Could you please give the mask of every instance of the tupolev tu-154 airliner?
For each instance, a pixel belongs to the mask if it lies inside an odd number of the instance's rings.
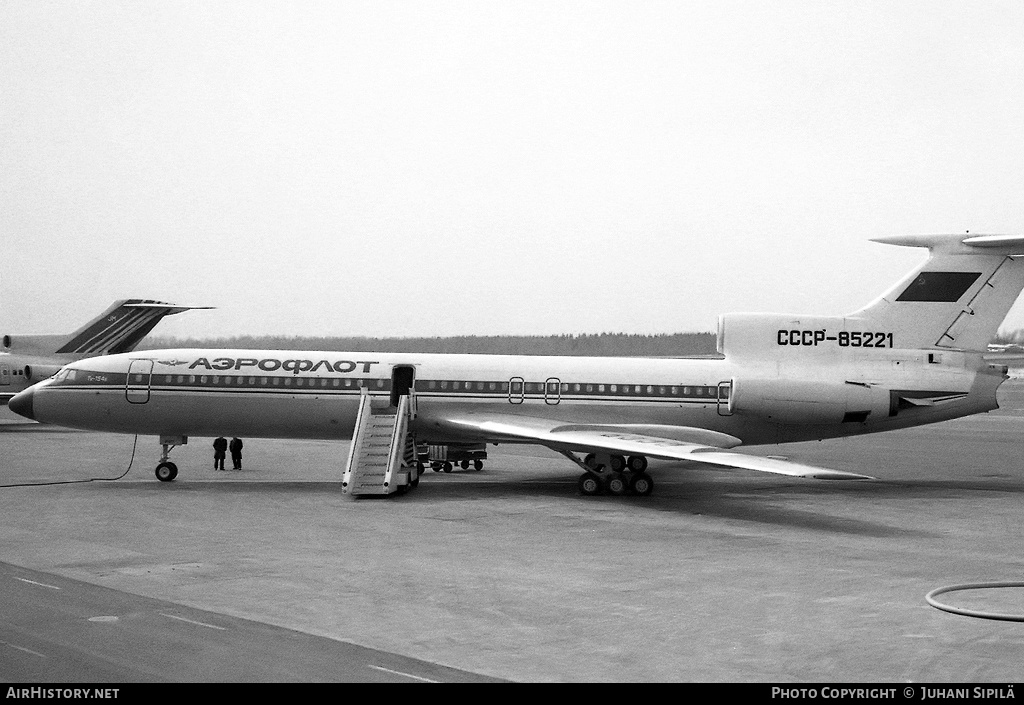
[[[204,349],[171,349],[96,357],[67,364],[52,378],[16,395],[8,404],[13,411],[41,422],[100,431],[159,436],[162,451],[156,477],[172,481],[178,470],[167,454],[191,435],[351,440],[341,485],[351,495],[400,493],[418,484],[425,448],[443,460],[500,443],[537,444],[559,452],[584,469],[578,483],[583,494],[649,494],[654,486],[647,459],[679,460],[819,479],[862,479],[868,476],[742,453],[736,447],[832,438],[911,427],[993,410],[1007,369],[984,360],[988,344],[1024,286],[1024,236],[943,234],[881,238],[877,242],[929,249],[926,260],[869,305],[845,316],[730,313],[719,317],[718,356],[711,358],[632,358]]]

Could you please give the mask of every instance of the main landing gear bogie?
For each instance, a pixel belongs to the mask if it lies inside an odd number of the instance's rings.
[[[648,464],[648,459],[644,456],[631,456],[627,459],[624,455],[610,455],[608,458],[608,469],[614,472],[625,472],[640,473],[646,471]],[[597,454],[591,453],[584,457],[584,463],[587,468],[596,472],[600,472],[605,468],[605,464],[599,461]]]
[[[589,471],[581,475],[578,482],[580,493],[586,496],[593,496],[604,494],[619,496],[626,495],[647,496],[652,493],[654,486],[653,478],[645,472],[633,474],[612,473],[605,476]]]
[[[654,481],[646,471],[648,464],[647,458],[643,456],[632,456],[628,458],[620,455],[607,455],[607,461],[599,460],[597,454],[588,454],[581,464],[588,470],[580,476],[578,484],[581,493],[586,496],[594,496],[605,493],[616,496],[630,494],[640,496],[648,496],[653,492]],[[572,458],[578,463],[578,459]]]

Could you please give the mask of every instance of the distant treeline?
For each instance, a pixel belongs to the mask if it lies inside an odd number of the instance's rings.
[[[140,344],[139,349],[184,348],[217,348],[344,351],[361,352],[405,352],[540,355],[633,356],[656,356],[663,357],[711,355],[716,353],[716,335],[712,333],[685,333],[646,335],[601,333],[597,334],[534,336],[469,336],[405,338],[245,336],[208,339],[149,337]]]

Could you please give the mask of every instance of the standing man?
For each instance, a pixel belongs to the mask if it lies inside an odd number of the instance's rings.
[[[224,464],[228,442],[224,437],[219,437],[213,442],[214,454],[214,470],[224,470]]]
[[[241,439],[234,436],[230,443],[230,451],[233,463],[233,469],[240,471],[241,467],[242,453],[243,443]]]

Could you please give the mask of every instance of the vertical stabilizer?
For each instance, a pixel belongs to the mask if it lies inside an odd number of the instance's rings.
[[[107,310],[78,330],[74,332],[64,344],[55,351],[58,354],[93,355],[113,354],[131,351],[156,325],[164,316],[182,312],[197,307],[179,306],[157,301],[132,299],[114,302]]]
[[[845,317],[849,320],[862,322],[866,330],[895,331],[901,348],[924,348],[935,347],[984,351],[1024,286],[1024,236],[1004,235],[976,236],[954,234],[881,238],[874,241],[887,244],[929,248],[929,258],[869,306]]]

